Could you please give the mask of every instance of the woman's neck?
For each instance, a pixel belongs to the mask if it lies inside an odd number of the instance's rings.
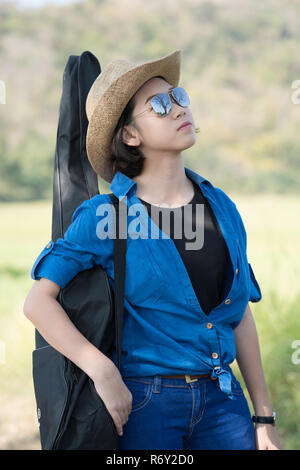
[[[153,168],[151,172],[149,167],[139,175],[133,178],[137,185],[137,197],[149,203],[157,206],[178,207],[189,203],[193,197],[194,193],[194,187],[192,182],[185,174],[184,166],[183,165],[176,168]]]

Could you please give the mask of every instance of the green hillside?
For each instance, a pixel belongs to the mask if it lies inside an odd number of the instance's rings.
[[[283,193],[299,192],[300,164],[300,144],[299,137],[300,105],[292,103],[292,83],[300,77],[300,63],[297,55],[300,36],[299,0],[284,2],[277,0],[210,1],[192,0],[152,0],[148,2],[140,0],[88,0],[65,6],[47,5],[38,9],[17,9],[14,1],[0,1],[0,79],[6,83],[6,105],[0,105],[0,201],[51,198],[54,154],[63,71],[69,56],[89,50],[96,55],[102,67],[117,58],[125,58],[138,62],[157,58],[182,48],[182,61],[181,84],[189,91],[194,118],[201,131],[194,146],[184,152],[187,164],[224,190],[248,193]],[[107,189],[103,182],[99,180],[101,192]]]

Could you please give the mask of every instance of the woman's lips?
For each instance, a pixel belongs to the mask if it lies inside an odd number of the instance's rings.
[[[183,126],[179,129],[178,130],[180,131],[191,127],[193,125],[190,123],[188,124],[187,124]]]

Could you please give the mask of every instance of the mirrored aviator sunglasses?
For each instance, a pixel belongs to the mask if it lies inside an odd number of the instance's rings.
[[[161,93],[154,96],[150,101],[152,107],[155,112],[160,116],[166,116],[170,111],[172,107],[172,100],[177,104],[182,107],[186,107],[190,105],[190,100],[188,95],[184,88],[180,87],[176,87],[171,90],[167,93]]]

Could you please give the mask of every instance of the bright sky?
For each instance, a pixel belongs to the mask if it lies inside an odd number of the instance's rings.
[[[75,1],[83,1],[81,0],[15,0],[15,3],[19,6],[23,8],[30,7],[40,7],[48,3],[49,4],[50,3],[60,5],[71,3],[75,3]]]

